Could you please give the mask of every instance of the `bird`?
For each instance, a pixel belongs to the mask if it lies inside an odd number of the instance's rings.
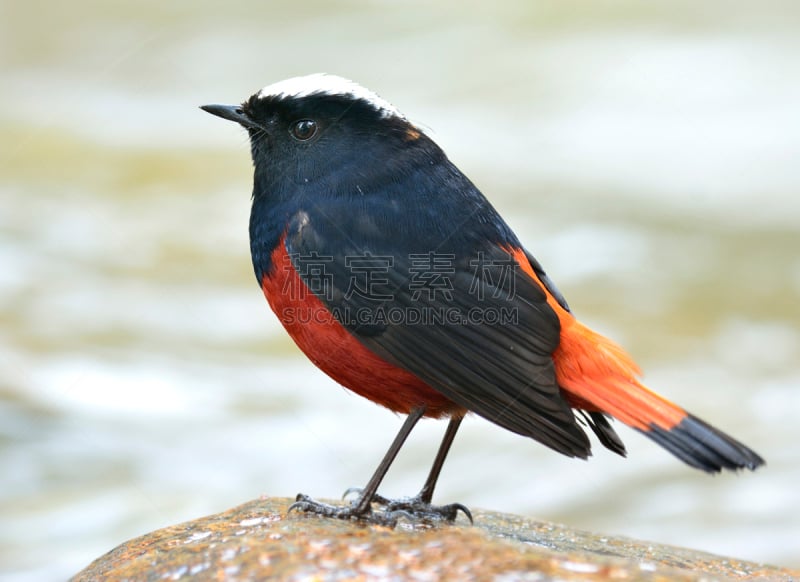
[[[460,511],[472,521],[470,510],[462,504],[433,505],[433,493],[447,455],[465,414],[473,413],[514,433],[528,437],[568,457],[587,459],[592,451],[586,428],[610,451],[625,457],[626,448],[611,423],[613,418],[639,432],[691,467],[710,473],[758,468],[765,460],[742,443],[643,385],[639,366],[621,346],[580,322],[551,278],[479,189],[455,166],[432,137],[389,102],[356,82],[332,74],[316,73],[271,83],[238,105],[202,105],[202,110],[240,125],[248,132],[254,172],[249,232],[251,256],[256,279],[274,313],[302,352],[329,377],[353,392],[406,417],[396,437],[365,487],[345,493],[356,497],[347,505],[322,503],[301,492],[289,509],[329,517],[392,525],[400,518],[454,521]],[[377,490],[396,455],[418,421],[425,416],[450,420],[427,478],[418,494],[400,499],[385,499]]]

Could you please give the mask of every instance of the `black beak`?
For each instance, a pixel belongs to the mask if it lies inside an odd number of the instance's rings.
[[[200,106],[201,109],[207,112],[225,119],[236,122],[247,128],[255,128],[259,126],[254,121],[250,119],[241,106],[237,105],[221,105],[213,104]]]

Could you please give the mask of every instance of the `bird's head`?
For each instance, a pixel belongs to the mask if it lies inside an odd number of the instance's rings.
[[[335,190],[347,183],[354,184],[362,194],[392,172],[403,171],[424,157],[437,156],[440,149],[395,107],[374,93],[347,79],[327,74],[314,74],[288,79],[268,86],[253,95],[240,105],[204,105],[201,109],[218,116],[238,123],[248,130],[257,180],[268,182],[271,190],[315,184],[322,180]]]

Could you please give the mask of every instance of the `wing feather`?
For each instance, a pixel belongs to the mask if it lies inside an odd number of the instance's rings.
[[[473,241],[467,254],[456,243],[436,248],[420,239],[404,245],[370,228],[368,238],[352,231],[359,225],[332,224],[325,217],[303,212],[290,222],[285,241],[287,251],[303,281],[361,343],[387,361],[410,372],[459,405],[511,431],[532,438],[564,454],[584,458],[590,454],[590,444],[556,382],[552,353],[559,343],[560,323],[539,285],[514,264],[510,254],[491,241]],[[448,259],[447,271],[436,275],[446,278],[446,289],[420,289],[413,258],[435,251]],[[309,257],[324,257],[324,286],[319,286],[320,276],[303,262]],[[355,281],[367,273],[371,258],[377,274],[367,283],[368,293],[363,293],[364,281]],[[485,265],[500,265],[506,274],[478,272]],[[353,270],[353,258],[362,260],[360,270]],[[362,240],[362,247],[351,241]]]

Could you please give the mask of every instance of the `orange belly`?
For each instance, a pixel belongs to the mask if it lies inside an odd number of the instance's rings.
[[[437,417],[463,411],[458,406],[411,373],[386,362],[363,345],[335,319],[325,306],[307,287],[295,270],[281,240],[271,256],[271,272],[262,278],[262,289],[272,309],[297,345],[315,365],[339,383],[356,393],[396,412],[407,413],[413,408],[422,405],[426,406],[426,416]]]

